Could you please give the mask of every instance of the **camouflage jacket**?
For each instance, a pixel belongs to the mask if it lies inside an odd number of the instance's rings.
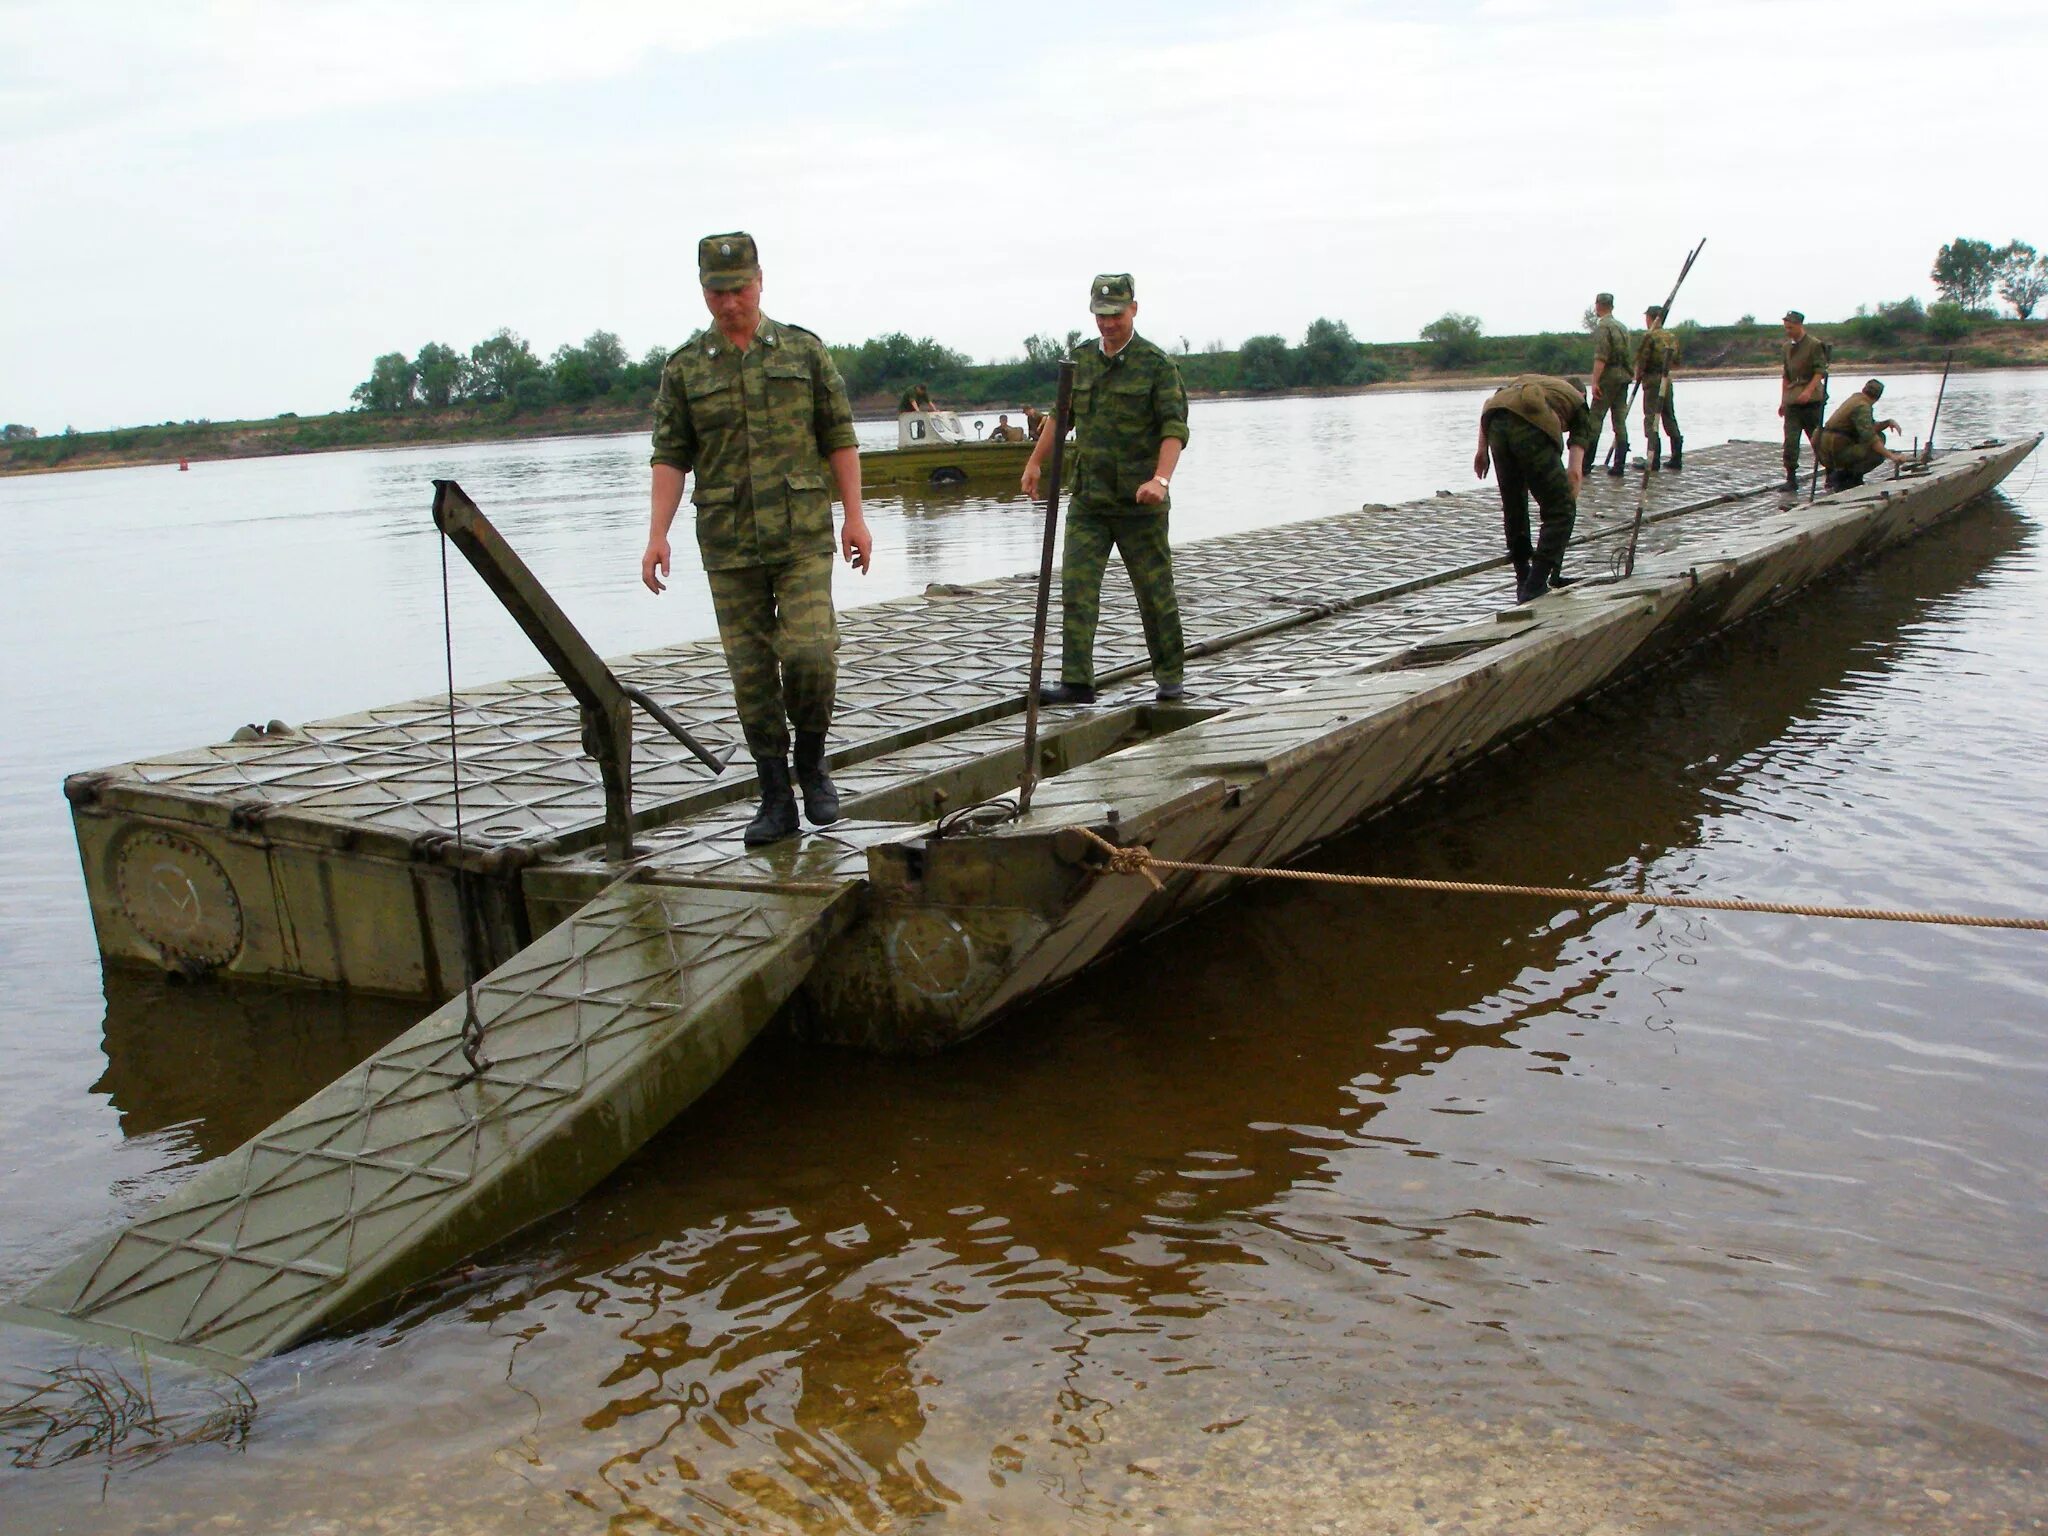
[[[1595,364],[1605,362],[1606,368],[1602,371],[1599,388],[1601,395],[1612,396],[1619,389],[1624,395],[1631,375],[1631,350],[1628,330],[1617,320],[1609,315],[1598,320],[1593,332]]]
[[[1527,373],[1516,378],[1489,397],[1482,408],[1481,422],[1484,426],[1498,413],[1507,412],[1539,428],[1563,451],[1569,444],[1590,452],[1596,420],[1579,392],[1563,379]]]
[[[695,474],[696,534],[705,570],[775,564],[833,549],[832,485],[827,453],[858,444],[844,383],[822,341],[809,331],[763,317],[749,350],[738,351],[714,328],[705,329],[670,355],[664,367],[655,404],[652,461]]]
[[[1072,507],[1091,512],[1165,513],[1168,502],[1145,507],[1134,500],[1139,487],[1155,475],[1161,441],[1169,437],[1188,441],[1186,393],[1176,364],[1158,346],[1136,334],[1114,357],[1106,356],[1098,339],[1076,348],[1072,411],[1076,433]]]
[[[1679,363],[1680,348],[1678,338],[1672,333],[1661,328],[1643,333],[1636,345],[1636,375],[1642,378],[1662,377]]]
[[[1788,338],[1782,345],[1782,361],[1783,381],[1781,392],[1781,403],[1791,404],[1796,393],[1802,389],[1817,375],[1824,379],[1829,371],[1829,347],[1808,330],[1795,342]],[[1818,403],[1819,396],[1817,391],[1815,400],[1807,403]]]
[[[1868,395],[1859,390],[1848,398],[1830,414],[1823,430],[1840,435],[1857,444],[1880,444],[1881,436],[1875,422],[1873,403]]]

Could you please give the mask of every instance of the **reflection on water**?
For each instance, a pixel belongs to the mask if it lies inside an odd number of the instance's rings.
[[[2034,1472],[2048,1443],[2042,1116],[2048,961],[2036,936],[1256,888],[1112,962],[959,1052],[888,1062],[764,1041],[716,1091],[588,1199],[363,1330],[255,1371],[264,1416],[242,1457],[197,1449],[111,1483],[74,1471],[12,1478],[3,1519],[87,1529],[275,1528],[326,1519],[401,1529],[877,1530],[1006,1524],[1029,1530],[2023,1529],[2048,1515]],[[1320,855],[1324,866],[1570,884],[1620,880],[1729,894],[2041,910],[2040,730],[2012,706],[2048,674],[2036,616],[2048,575],[2023,482],[1949,529],[1582,710]],[[97,978],[49,838],[37,858],[1,851],[13,951],[55,986],[8,981],[10,1003],[54,1049],[0,1091],[10,1200],[0,1225],[47,1259],[308,1091],[404,1017],[335,1001]],[[1197,442],[1264,443],[1266,481],[1303,500],[1347,444],[1469,436],[1467,401],[1384,399],[1197,408]],[[890,509],[903,561],[962,580],[962,550],[1036,541],[1028,510],[970,500]],[[1976,386],[1956,431],[2017,428],[2048,392]],[[518,453],[459,470],[516,501]],[[634,517],[613,498],[577,514],[631,542]],[[76,767],[112,726],[82,720],[60,744]],[[1715,397],[1701,385],[1688,437],[1708,441]],[[0,1332],[0,1364],[47,1358]],[[40,812],[55,780],[7,785]],[[30,1200],[33,1158],[62,1190]],[[565,503],[535,489],[534,532]],[[1184,519],[1225,515],[1190,493]]]

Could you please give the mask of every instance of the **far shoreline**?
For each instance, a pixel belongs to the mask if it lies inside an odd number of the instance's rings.
[[[55,465],[0,463],[0,478],[61,474],[120,468],[155,467],[330,453],[496,445],[630,435],[651,429],[651,421],[641,412],[607,412],[581,426],[534,416],[532,431],[431,434],[389,440],[307,445],[281,445],[263,441],[254,429],[238,433],[226,426],[216,429],[228,435],[227,451],[186,452],[138,450],[76,455]],[[1475,391],[1497,385],[1512,375],[1499,370],[1448,373],[1355,385],[1305,386],[1263,391],[1189,391],[1189,400],[1209,403]],[[1676,382],[1776,378],[1776,368],[1742,364],[1679,370]],[[1944,369],[1924,360],[1902,360],[1894,364],[1861,360],[1842,371],[1895,376],[1938,374]],[[2048,366],[2048,361],[2002,360],[1993,366],[1956,361],[1951,372],[1974,374],[2029,371]],[[854,412],[856,422],[894,421],[896,412],[871,406]],[[962,418],[991,417],[1006,409],[1023,407],[1021,400],[1012,407],[998,405],[955,410]],[[246,451],[235,451],[234,438],[252,439]]]

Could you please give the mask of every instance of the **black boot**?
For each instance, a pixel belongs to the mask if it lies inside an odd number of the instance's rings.
[[[1518,573],[1517,592],[1517,603],[1524,604],[1530,602],[1544,594],[1549,588],[1547,568],[1541,560],[1530,561],[1526,570]]]
[[[1039,693],[1039,703],[1046,706],[1062,706],[1092,704],[1096,701],[1095,690],[1090,686],[1062,681],[1054,684],[1041,686]]]
[[[1797,466],[1788,466],[1786,470],[1786,477],[1780,488],[1781,492],[1796,495],[1800,489],[1797,474]]]
[[[1653,439],[1649,447],[1648,468],[1651,472],[1659,472],[1662,468],[1662,456],[1660,443]]]
[[[1611,477],[1620,477],[1625,473],[1629,454],[1629,445],[1625,439],[1617,441],[1613,457],[1607,468],[1607,474]]]
[[[1675,434],[1672,438],[1672,449],[1668,465],[1669,469],[1675,472],[1682,470],[1682,439]]]
[[[743,842],[750,847],[765,845],[794,835],[798,830],[797,806],[792,789],[790,770],[787,760],[756,757],[756,765],[761,799],[756,814],[744,830]]]
[[[825,826],[837,821],[840,816],[839,796],[825,765],[825,732],[797,731],[794,740],[795,777],[802,791],[804,815],[813,826]]]

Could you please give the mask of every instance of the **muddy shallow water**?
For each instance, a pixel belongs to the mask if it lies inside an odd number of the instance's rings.
[[[371,1325],[253,1369],[246,1433],[111,1462],[0,1434],[0,1530],[776,1530],[1827,1531],[2048,1529],[2048,944],[2039,935],[1300,889],[1253,889],[1119,958],[958,1052],[884,1061],[763,1041],[724,1083],[589,1198]],[[0,482],[8,748],[0,775],[0,1293],[20,1290],[415,1018],[411,1007],[100,976],[58,784],[65,771],[221,737],[242,719],[312,718],[438,687],[440,594],[425,482],[454,472],[608,653],[709,630],[700,587],[636,597],[644,445],[625,439],[343,455]],[[2033,464],[1949,527],[1569,716],[1314,858],[1338,869],[2048,915],[2045,488]],[[1198,405],[1174,514],[1182,538],[1420,495],[1467,475],[1474,395]],[[1037,535],[1016,501],[969,497],[876,507],[881,569],[849,601],[1023,568]],[[1956,379],[1942,413],[1952,442],[2048,423],[2048,377]],[[1693,384],[1681,400],[1693,444],[1771,433],[1769,381]],[[458,672],[468,680],[534,670],[523,641],[458,572]],[[0,1328],[0,1372],[13,1396],[76,1351]],[[190,1428],[203,1394],[174,1372],[153,1383],[167,1421]],[[1906,379],[1886,409],[1923,431],[1935,381]]]

